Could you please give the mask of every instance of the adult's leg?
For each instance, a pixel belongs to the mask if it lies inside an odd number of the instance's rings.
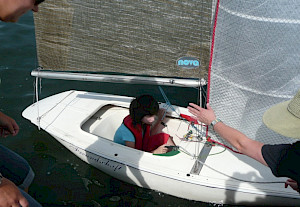
[[[27,161],[22,157],[16,153],[0,144],[0,173],[6,178],[15,183],[15,185],[19,186],[20,188],[24,189],[28,188],[31,183],[32,182],[34,177],[34,173]]]
[[[27,200],[29,204],[29,207],[42,207],[40,203],[39,203],[28,194],[21,189],[20,190],[23,195]]]

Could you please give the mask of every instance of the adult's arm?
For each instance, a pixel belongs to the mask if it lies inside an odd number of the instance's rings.
[[[245,135],[239,131],[235,129],[228,126],[222,122],[216,122],[218,123],[214,125],[214,131],[218,133],[222,138],[228,142],[240,152],[254,159],[267,166],[268,166],[264,159],[262,155],[261,149],[264,144],[255,140],[253,140],[249,138]],[[191,103],[190,103],[188,107],[189,112],[193,114],[196,117],[193,117],[197,119],[201,122],[207,124],[205,125],[210,125],[212,121],[216,119],[215,113],[214,112],[212,108],[207,103],[207,109],[202,108],[195,104]]]

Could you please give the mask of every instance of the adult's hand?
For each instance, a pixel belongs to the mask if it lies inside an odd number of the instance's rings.
[[[6,206],[15,207],[20,207],[20,205],[23,207],[28,207],[29,205],[28,201],[26,199],[22,194],[15,184],[9,180],[5,178],[2,178],[2,182],[0,186],[0,207],[8,207]]]
[[[190,113],[194,115],[193,119],[194,118],[207,125],[210,125],[212,121],[216,119],[216,118],[215,114],[213,110],[210,106],[208,102],[207,105],[207,109],[202,108],[196,104],[190,103],[188,107],[187,107]]]
[[[0,113],[0,125],[1,129],[0,129],[2,138],[3,137],[8,137],[6,136],[11,135],[13,136],[17,135],[19,131],[19,127],[15,121],[15,120],[1,112]]]
[[[287,188],[289,186],[294,190],[298,192],[299,192],[299,188],[297,182],[291,179],[288,179],[285,183],[285,188]]]

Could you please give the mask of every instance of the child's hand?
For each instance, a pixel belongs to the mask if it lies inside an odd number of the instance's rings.
[[[165,144],[160,146],[152,152],[154,153],[152,154],[163,154],[167,152],[168,150],[168,148],[164,147],[167,145]]]

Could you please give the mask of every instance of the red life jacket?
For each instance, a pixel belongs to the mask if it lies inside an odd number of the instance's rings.
[[[167,142],[169,138],[169,134],[164,133],[160,133],[152,136],[150,136],[150,125],[146,125],[146,129],[144,133],[144,138],[143,136],[143,132],[142,125],[140,124],[133,125],[132,120],[132,119],[129,115],[124,118],[123,122],[126,127],[131,131],[135,138],[135,149],[150,152],[154,150],[158,147],[166,143],[168,143]]]

